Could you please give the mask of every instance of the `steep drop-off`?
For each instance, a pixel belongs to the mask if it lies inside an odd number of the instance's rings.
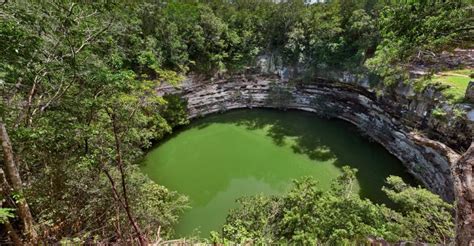
[[[471,135],[470,121],[466,119],[453,121],[443,121],[427,116],[430,108],[434,108],[435,100],[430,101],[436,92],[426,91],[422,94],[410,97],[406,94],[409,89],[403,89],[403,85],[382,97],[377,97],[375,93],[362,86],[352,83],[317,81],[313,83],[292,83],[286,80],[268,76],[239,76],[212,82],[197,82],[190,79],[179,88],[162,88],[159,93],[180,93],[188,102],[189,118],[193,118],[237,108],[249,108],[260,107],[279,108],[283,109],[288,108],[314,112],[325,116],[336,117],[350,122],[359,127],[362,131],[381,144],[390,152],[402,161],[410,172],[429,189],[438,194],[448,201],[454,201],[453,180],[451,174],[451,167],[459,158],[464,147],[470,143]]]

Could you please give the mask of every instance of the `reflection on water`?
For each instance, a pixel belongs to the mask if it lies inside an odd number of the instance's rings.
[[[331,181],[340,174],[341,166],[348,165],[358,169],[356,190],[362,196],[377,202],[387,202],[386,198],[381,189],[386,177],[390,175],[400,175],[409,182],[413,181],[405,172],[402,164],[379,145],[361,136],[355,127],[343,121],[321,119],[310,113],[295,111],[260,110],[238,110],[210,116],[193,122],[190,126],[178,132],[151,151],[147,156],[143,170],[155,181],[189,196],[192,208],[185,213],[176,229],[179,236],[188,236],[198,227],[202,236],[207,236],[210,230],[218,230],[220,225],[224,222],[228,209],[235,206],[235,198],[257,194],[279,194],[287,189],[292,179],[304,176],[312,176],[317,179],[322,189],[329,189]]]

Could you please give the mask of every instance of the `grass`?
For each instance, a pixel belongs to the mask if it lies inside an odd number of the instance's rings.
[[[474,70],[470,69],[464,69],[460,70],[453,70],[440,72],[436,74],[431,78],[430,82],[438,82],[449,87],[443,90],[443,94],[447,97],[450,102],[457,103],[462,102],[464,99],[468,84],[471,79],[469,75],[474,73]]]

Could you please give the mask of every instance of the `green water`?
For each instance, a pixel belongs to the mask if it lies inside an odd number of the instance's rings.
[[[295,111],[259,110],[238,110],[210,116],[195,121],[187,127],[177,132],[147,154],[143,170],[156,182],[190,197],[191,208],[185,212],[176,228],[177,236],[188,236],[193,235],[208,236],[211,230],[217,230],[224,222],[228,210],[236,206],[235,200],[240,197],[257,194],[278,194],[287,190],[293,179],[304,176],[312,176],[316,178],[323,189],[329,189],[331,180],[340,175],[342,166],[349,165],[358,169],[357,180],[357,191],[361,196],[369,198],[376,202],[387,202],[386,198],[381,188],[386,177],[390,175],[397,175],[412,183],[412,178],[406,173],[401,163],[378,144],[372,142],[361,136],[355,127],[343,121],[321,119],[310,113]]]

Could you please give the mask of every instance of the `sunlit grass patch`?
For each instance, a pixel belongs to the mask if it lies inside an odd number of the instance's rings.
[[[436,74],[431,78],[430,82],[438,82],[444,85],[447,85],[447,88],[443,90],[443,94],[453,103],[459,103],[464,100],[465,94],[468,84],[471,79],[470,76],[474,71],[474,70],[470,69],[463,69],[459,70],[453,70],[440,72]]]

